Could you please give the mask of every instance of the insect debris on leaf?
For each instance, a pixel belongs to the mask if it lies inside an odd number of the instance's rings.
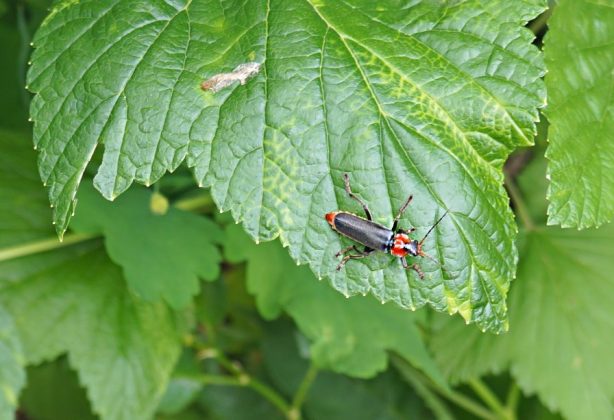
[[[217,74],[206,80],[201,83],[201,88],[206,91],[210,91],[215,93],[237,81],[242,85],[244,85],[248,79],[254,76],[259,72],[261,64],[254,62],[249,62],[238,65],[232,72]]]

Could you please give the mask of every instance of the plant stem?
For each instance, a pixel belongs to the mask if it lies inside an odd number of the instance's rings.
[[[536,35],[541,32],[544,27],[546,26],[550,16],[552,13],[552,7],[550,7],[540,15],[529,25],[529,29]]]
[[[216,349],[216,358],[221,365],[229,372],[237,377],[245,374],[242,368],[228,359],[224,353]]]
[[[217,385],[238,386],[243,386],[238,379],[224,375],[218,375],[204,374],[206,375],[201,375],[196,378],[204,385]]]
[[[0,250],[0,261],[4,261],[21,257],[65,247],[77,243],[93,239],[101,236],[97,234],[69,234],[64,237],[63,241],[61,241],[56,237],[40,240],[16,246],[8,247]]]
[[[535,225],[531,217],[525,202],[520,191],[517,186],[514,180],[510,176],[506,175],[505,178],[505,184],[509,193],[519,218],[526,230],[531,231],[535,229]]]
[[[77,233],[70,233],[65,235],[61,241],[56,237],[52,237],[31,242],[15,246],[11,246],[4,248],[0,248],[0,262],[21,257],[43,252],[57,249],[96,238],[101,237],[101,234]],[[177,201],[174,206],[183,210],[192,211],[213,206],[214,204],[210,194],[205,194]]]
[[[452,392],[441,394],[454,403],[468,412],[472,413],[481,418],[487,420],[492,420],[496,418],[495,414],[489,411],[468,397],[458,392],[452,391]]]
[[[272,388],[247,373],[238,365],[229,361],[223,353],[219,353],[220,357],[218,358],[223,366],[232,372],[236,377],[241,385],[248,386],[258,393],[278,408],[287,417],[291,410],[290,404],[286,402],[284,398]]]
[[[490,411],[463,394],[452,390],[448,390],[443,388],[427,376],[421,373],[410,365],[407,361],[397,356],[393,355],[391,359],[394,365],[404,378],[408,380],[412,384],[416,381],[429,388],[460,407],[477,417],[487,420],[493,420],[497,418],[496,414]]]
[[[294,419],[298,419],[301,417],[300,414],[301,408],[307,395],[309,390],[315,379],[317,375],[318,371],[317,367],[312,363],[311,363],[293,398],[291,406],[291,417]]]
[[[495,412],[501,418],[508,418],[507,410],[501,403],[493,392],[480,379],[476,378],[468,382],[469,385],[477,395],[481,398],[483,402]]]
[[[228,359],[224,353],[216,349],[215,350],[215,357],[219,364],[234,376],[234,382],[230,382],[225,385],[246,386],[251,388],[278,408],[286,417],[290,417],[292,411],[290,405],[282,396],[269,386],[245,372],[239,364],[235,363]]]
[[[208,192],[203,194],[201,194],[177,200],[173,205],[177,208],[186,211],[193,211],[203,209],[210,209],[216,206],[215,205],[211,196]]]
[[[416,371],[408,370],[403,373],[404,378],[408,381],[413,389],[424,401],[434,415],[438,420],[453,420],[454,417],[447,406],[445,402],[437,392],[430,388],[425,379],[420,378]]]
[[[223,375],[215,375],[207,374],[205,375],[199,375],[198,380],[204,385],[210,385],[233,386],[243,387],[248,386],[260,394],[281,410],[285,414],[289,413],[290,410],[288,405],[282,397],[269,387],[253,378],[249,378],[247,381],[241,377],[231,377]]]
[[[247,385],[257,392],[274,405],[287,417],[290,418],[291,414],[291,409],[290,405],[286,402],[284,398],[272,388],[256,379],[252,377],[248,377],[249,381]]]
[[[510,420],[515,420],[516,416],[517,408],[520,396],[520,389],[516,382],[512,381],[507,397],[506,402],[505,408],[508,413]]]

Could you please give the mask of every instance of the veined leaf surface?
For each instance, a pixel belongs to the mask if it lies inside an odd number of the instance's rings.
[[[611,273],[614,268],[614,253],[610,245],[614,239],[614,227],[608,226],[601,229],[581,232],[552,228],[542,229],[528,233],[519,268],[518,277],[510,293],[510,333],[500,336],[479,334],[456,322],[444,321],[445,326],[434,335],[432,347],[443,371],[454,381],[470,379],[491,372],[500,372],[508,367],[522,390],[527,394],[536,393],[546,406],[573,420],[612,418],[612,398],[614,394],[614,368],[611,362],[611,351],[614,341],[610,333],[614,327],[611,310],[614,304],[614,286]]]
[[[168,209],[165,214],[154,214],[150,207],[151,194],[142,188],[136,188],[127,193],[114,203],[110,203],[100,197],[89,184],[81,189],[80,210],[73,222],[73,229],[80,233],[104,233],[105,244],[109,257],[117,264],[121,266],[127,283],[136,295],[150,302],[162,298],[177,310],[184,308],[190,304],[193,297],[199,290],[199,279],[214,281],[219,275],[220,254],[214,244],[220,240],[221,232],[217,225],[207,218],[173,208]]]
[[[549,70],[546,80],[549,94],[549,102],[546,114],[550,120],[548,158],[548,172],[551,182],[548,192],[548,223],[569,227],[585,228],[600,225],[614,218],[614,5],[613,1],[561,0],[553,13],[545,47],[545,54]]]
[[[308,263],[317,275],[330,278],[334,287],[346,295],[373,293],[377,298],[414,309],[428,303],[440,311],[458,312],[484,329],[499,331],[505,328],[505,298],[518,256],[513,243],[516,229],[502,182],[501,165],[517,146],[531,144],[538,107],[544,105],[543,64],[538,50],[531,46],[532,34],[522,26],[545,8],[545,0],[440,3],[436,2],[285,0],[222,1],[196,0],[122,0],[104,1],[59,2],[35,36],[29,86],[36,94],[31,109],[41,177],[47,183],[59,234],[67,228],[81,177],[97,147],[105,147],[94,184],[110,200],[125,191],[134,181],[149,185],[185,161],[192,168],[199,184],[209,186],[220,210],[229,210],[255,240],[269,240],[279,236],[297,263]],[[445,265],[446,271],[425,262],[426,280],[402,269],[400,261],[386,255],[350,264],[337,274],[334,253],[344,244],[323,220],[324,213],[337,209],[359,210],[343,191],[342,173],[351,173],[354,189],[369,203],[376,220],[388,225],[410,192],[415,198],[401,225],[417,227],[419,236],[447,209],[451,212],[425,245],[426,250]],[[259,73],[242,85],[237,82],[217,92],[203,91],[200,83],[250,62],[260,63]]]
[[[550,120],[548,156],[548,173],[551,183],[548,192],[548,223],[569,227],[585,228],[600,225],[611,220],[614,215],[614,97],[614,23],[614,3],[610,1],[562,0],[553,13],[545,49],[549,72],[546,78],[548,89],[549,102],[546,114]]]
[[[104,419],[147,419],[151,417],[166,386],[181,349],[181,336],[186,326],[181,314],[172,311],[162,302],[146,302],[129,293],[119,267],[112,263],[106,255],[100,242],[95,240],[45,252],[36,252],[40,245],[54,238],[52,229],[43,222],[50,212],[43,189],[35,179],[35,157],[27,136],[0,131],[0,255],[0,387],[0,418],[10,418],[2,414],[15,407],[26,376],[20,364],[36,364],[67,354],[72,367],[77,371],[80,381],[87,390],[94,411]],[[21,251],[26,247],[31,251],[25,256]]]

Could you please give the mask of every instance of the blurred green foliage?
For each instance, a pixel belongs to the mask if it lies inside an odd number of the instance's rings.
[[[614,299],[612,276],[614,230],[610,227],[580,232],[546,226],[548,180],[545,155],[548,123],[541,121],[534,148],[517,151],[506,166],[507,184],[520,229],[518,278],[511,284],[509,304],[510,332],[497,337],[425,308],[413,313],[390,304],[382,305],[369,295],[346,299],[305,267],[298,267],[278,241],[256,245],[228,213],[218,214],[209,191],[197,188],[185,166],[146,190],[135,188],[112,203],[102,200],[91,187],[92,172],[87,173],[72,229],[60,244],[53,231],[48,199],[39,177],[27,115],[30,98],[24,89],[30,39],[47,12],[47,1],[0,1],[0,54],[5,65],[0,67],[0,302],[0,418],[11,418],[15,409],[20,419],[129,419],[152,418],[172,420],[211,419],[403,419],[407,418],[532,420],[571,419],[611,419],[614,390],[614,365],[610,360]],[[567,12],[558,17],[558,30],[564,32],[565,19],[576,19]],[[540,2],[522,0],[530,10]],[[542,32],[546,19],[534,22]],[[602,15],[591,20],[597,27]]]

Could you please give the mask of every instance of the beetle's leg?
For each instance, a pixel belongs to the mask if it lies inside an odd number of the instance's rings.
[[[397,215],[394,220],[393,225],[391,229],[392,231],[396,231],[399,219],[400,219],[408,206],[411,202],[413,198],[413,195],[410,195],[406,201],[403,205],[399,210]],[[413,231],[413,227],[412,230],[410,231]]]
[[[407,261],[406,258],[401,258],[402,265],[404,269],[409,270],[407,269],[412,269],[417,272],[418,276],[419,274],[420,279],[424,279],[424,274],[421,269],[419,265],[416,263],[410,266]]]
[[[345,189],[349,196],[359,202],[363,208],[368,220],[372,220],[372,217],[369,209],[368,208],[367,204],[365,203],[357,196],[351,191],[349,176],[346,172],[344,176]]]
[[[338,257],[350,251],[351,250],[353,250],[359,253],[361,253],[361,251],[354,245],[350,245],[352,246],[349,246],[340,250],[340,251],[335,254],[335,257]]]
[[[424,279],[424,274],[420,267],[417,263],[415,263],[410,267],[415,271],[416,271],[420,278],[420,279]]]
[[[343,266],[351,259],[359,259],[364,258],[368,255],[362,254],[351,254],[345,256],[338,265],[336,269],[338,271],[340,271]]]
[[[366,257],[370,255],[373,251],[372,248],[370,251],[366,251],[367,248],[365,248],[365,251],[361,252],[356,249],[356,251],[360,253],[358,254],[350,254],[345,256],[338,265],[336,269],[338,271],[351,259],[361,259]]]
[[[352,249],[353,249],[354,245],[352,245],[342,249],[335,254],[335,257],[338,257],[344,254]]]

